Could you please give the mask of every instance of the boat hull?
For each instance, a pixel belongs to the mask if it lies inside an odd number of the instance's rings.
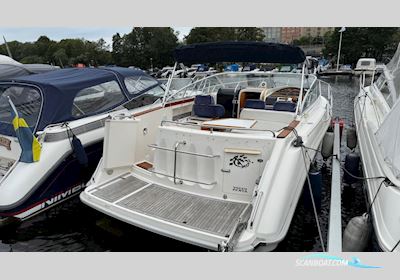
[[[305,161],[302,152],[302,148],[293,146],[294,134],[286,138],[273,140],[266,138],[253,143],[250,136],[246,136],[247,146],[256,149],[263,150],[259,145],[264,145],[270,141],[276,141],[275,146],[268,152],[272,154],[267,167],[263,169],[258,191],[258,197],[254,199],[250,196],[247,200],[236,194],[223,195],[225,188],[211,187],[207,186],[207,181],[197,177],[199,182],[187,181],[189,173],[185,172],[184,183],[174,184],[172,179],[164,175],[165,172],[154,173],[137,166],[133,166],[133,170],[128,168],[123,176],[102,180],[100,175],[105,169],[101,162],[89,185],[80,196],[82,202],[91,207],[105,214],[132,225],[172,238],[212,250],[220,250],[220,245],[228,241],[230,236],[219,236],[203,229],[191,227],[182,221],[168,220],[171,216],[165,217],[153,214],[157,212],[150,206],[144,210],[132,207],[132,203],[126,200],[132,200],[142,192],[154,185],[173,191],[177,194],[167,197],[175,197],[180,207],[183,207],[177,197],[186,194],[194,194],[208,201],[214,200],[251,203],[254,214],[249,217],[247,228],[240,232],[240,237],[235,247],[235,251],[250,251],[254,250],[271,251],[284,239],[288,230],[306,179],[310,162],[314,157],[319,146],[330,124],[330,107],[326,100],[322,98],[304,117],[304,121],[298,128],[298,133],[303,136],[304,146],[309,147]],[[207,165],[213,167],[209,174],[220,174],[221,178],[215,177],[215,181],[225,183],[227,176],[223,170],[225,146],[230,148],[241,145],[239,141],[240,135],[234,135],[215,132],[210,134],[206,131],[192,131],[181,129],[160,128],[159,136],[163,139],[172,139],[171,133],[180,139],[185,135],[186,139],[190,139],[187,145],[193,147],[197,147],[197,150],[208,149],[208,154],[222,155]],[[121,189],[121,182],[126,182],[127,191],[122,196],[113,198],[97,195],[102,190],[110,188],[110,192],[104,191],[115,196],[116,191]],[[207,167],[193,168],[199,164],[192,160],[181,165],[197,172],[198,177]],[[132,177],[147,182],[133,189],[129,189],[129,181]],[[171,215],[176,210],[174,205],[165,205],[165,209],[169,209]],[[155,204],[164,203],[161,195],[159,201]],[[212,143],[212,147],[203,148],[208,143]],[[194,213],[180,209],[183,213]],[[151,206],[149,201],[141,201]],[[211,136],[212,142],[205,139]],[[207,221],[207,217],[198,220]],[[279,177],[278,174],[287,174]],[[242,178],[237,178],[237,183]]]
[[[89,160],[87,168],[83,168],[74,155],[70,154],[57,165],[43,180],[38,186],[32,186],[32,191],[28,194],[20,201],[15,205],[7,206],[5,205],[0,207],[0,216],[3,220],[3,225],[7,225],[9,220],[25,220],[46,210],[80,193],[85,188],[85,183],[89,180],[91,175],[94,171],[102,155],[102,151],[103,141],[99,141],[84,148]],[[21,176],[18,174],[11,174],[8,176]]]
[[[380,148],[376,140],[375,135],[379,122],[375,116],[373,105],[367,100],[365,105],[361,99],[365,94],[362,92],[356,99],[354,113],[358,142],[358,146],[360,150],[364,174],[365,177],[371,178],[378,177],[375,179],[370,179],[363,181],[366,188],[367,204],[367,209],[374,200],[371,210],[372,222],[377,240],[380,247],[383,251],[391,251],[400,237],[400,227],[398,223],[399,216],[400,192],[398,186],[386,186],[383,182],[387,172],[384,165],[386,164],[380,152]],[[384,184],[381,188],[381,184]]]

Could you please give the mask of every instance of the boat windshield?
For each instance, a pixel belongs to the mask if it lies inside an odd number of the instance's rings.
[[[28,125],[31,129],[33,131],[37,123],[39,116],[41,108],[42,103],[42,99],[41,95],[38,90],[32,87],[19,85],[0,85],[0,134],[9,135],[15,135],[14,131],[12,127],[12,123],[11,108],[7,99],[10,98],[18,112],[19,117],[24,118]]]
[[[396,52],[390,62],[383,67],[383,72],[376,81],[375,84],[376,87],[383,96],[386,101],[388,105],[391,109],[400,98],[400,43]]]
[[[218,91],[221,88],[243,89],[244,88],[256,88],[260,87],[267,88],[272,88],[284,86],[300,87],[301,83],[302,75],[295,73],[283,73],[261,72],[226,72],[224,73],[219,73],[196,81],[191,84],[186,86],[179,90],[174,92],[169,91],[166,101],[173,99],[183,98],[189,96],[199,94],[207,94]],[[304,89],[308,90],[317,79],[314,75],[306,75],[304,79]]]
[[[152,87],[145,91],[131,98],[129,101],[122,105],[126,109],[130,110],[144,106],[153,104],[157,103],[161,101],[165,93],[164,89],[159,85],[156,82],[156,86]]]
[[[124,79],[125,85],[128,91],[131,95],[135,95],[145,90],[158,84],[158,82],[154,79],[149,77],[143,76],[130,76],[132,77],[127,77]]]
[[[400,44],[397,50],[392,59],[386,66],[391,75],[392,80],[394,88],[395,94],[394,93],[395,99],[396,100],[398,100],[400,92]]]

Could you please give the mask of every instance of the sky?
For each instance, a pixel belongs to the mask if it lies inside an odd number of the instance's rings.
[[[88,40],[95,41],[102,38],[111,46],[112,42],[112,36],[118,32],[122,35],[128,33],[132,30],[132,27],[100,27],[96,28],[90,27],[50,27],[6,28],[0,28],[0,44],[3,44],[3,35],[8,42],[15,40],[22,42],[32,42],[37,40],[41,35],[45,35],[52,40],[58,41],[67,38],[84,38]],[[179,34],[178,38],[181,40],[190,32],[191,27],[173,27]]]

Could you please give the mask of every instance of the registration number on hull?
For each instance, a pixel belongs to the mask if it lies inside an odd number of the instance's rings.
[[[236,187],[234,185],[232,191],[237,192],[244,193],[248,193],[248,189],[245,187]]]

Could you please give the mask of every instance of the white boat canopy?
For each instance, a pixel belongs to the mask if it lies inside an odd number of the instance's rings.
[[[4,55],[0,55],[0,80],[4,79],[8,79],[32,74],[42,73],[59,69],[59,67],[46,64],[23,64],[9,57]]]
[[[386,69],[384,69],[384,74],[386,78],[388,86],[394,104],[375,134],[385,160],[389,165],[394,175],[398,178],[400,178],[400,106],[400,100],[399,96],[400,92],[400,43],[399,46],[391,61],[386,65]]]

